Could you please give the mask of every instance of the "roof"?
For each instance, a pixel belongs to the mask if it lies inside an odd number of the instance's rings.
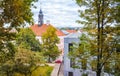
[[[60,30],[58,28],[56,32],[57,36],[65,36],[65,34]]]
[[[65,30],[60,30],[66,35],[67,35],[69,34],[70,33]]]
[[[78,31],[79,32],[72,33],[66,36],[65,38],[79,38],[82,34],[82,32]]]
[[[30,27],[37,37],[38,36],[42,36],[43,33],[46,32],[46,31],[48,27],[49,26],[51,25],[49,24],[50,25],[45,24],[41,25],[43,26],[38,26],[38,24],[34,24],[34,25]],[[64,36],[65,34],[60,30],[58,28],[56,32],[57,36]]]
[[[43,24],[42,26],[38,26],[38,24],[34,24],[34,25],[30,27],[37,37],[38,36],[42,36],[43,33],[47,30],[48,26],[49,25]]]
[[[70,33],[74,33],[78,31],[75,30],[65,30]]]

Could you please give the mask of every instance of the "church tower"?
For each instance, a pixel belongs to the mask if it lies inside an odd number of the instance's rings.
[[[42,26],[43,24],[43,15],[44,17],[42,10],[40,9],[38,17],[38,26]]]

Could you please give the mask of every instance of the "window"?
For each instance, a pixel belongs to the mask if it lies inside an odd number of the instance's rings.
[[[74,58],[73,60],[71,57],[70,62],[70,67],[73,67],[75,64]],[[69,52],[73,50],[73,44],[71,43],[69,43]]]
[[[73,72],[68,72],[68,76],[73,76]]]
[[[70,61],[70,67],[74,67],[75,65],[75,60],[71,58]]]
[[[73,45],[72,43],[69,43],[69,47],[68,45],[69,49],[69,51],[72,51]]]

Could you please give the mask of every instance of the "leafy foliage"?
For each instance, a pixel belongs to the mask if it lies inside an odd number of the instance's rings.
[[[20,26],[25,26],[26,23],[32,24],[33,22],[32,15],[33,15],[31,11],[31,7],[34,7],[33,2],[36,2],[37,0],[5,0],[0,0],[0,60],[0,76],[2,72],[2,75],[13,76],[14,72],[17,71],[25,74],[29,72],[32,71],[38,67],[36,67],[31,69],[31,67],[37,63],[43,63],[42,61],[43,59],[42,54],[38,52],[32,52],[35,51],[40,51],[40,44],[38,44],[38,42],[35,38],[32,32],[28,29],[28,30],[26,29],[28,33],[28,35],[21,35],[19,32],[18,36],[18,40],[22,41],[21,42],[17,41],[19,48],[15,49],[14,45],[13,45],[14,43],[15,45],[16,33],[10,31],[14,28],[16,28],[16,29]],[[27,36],[29,37],[26,37],[26,42],[23,37],[24,37]],[[26,66],[25,63],[29,64],[29,66]],[[31,42],[28,40],[33,40],[33,42]],[[21,37],[24,40],[23,42],[21,39]],[[30,43],[28,45],[27,41],[28,42]],[[21,60],[20,61],[20,62],[17,61]],[[29,48],[26,48],[27,47]],[[24,53],[26,54],[23,54]],[[20,64],[22,65],[19,65]]]
[[[41,50],[40,44],[38,40],[35,39],[35,36],[31,29],[27,28],[22,28],[24,29],[20,29],[19,34],[18,32],[16,42],[18,49],[17,47],[17,52],[15,54],[15,65],[13,70],[18,73],[24,74],[25,75],[29,75],[27,74],[31,75],[33,71],[37,69],[39,66],[40,65],[44,64],[44,58],[42,52],[40,52]]]
[[[32,20],[32,13],[30,8],[31,8],[32,5],[33,7],[33,2],[37,1],[35,0],[26,0],[28,1],[22,0],[0,0],[0,56],[1,60],[0,63],[1,63],[0,65],[2,65],[3,62],[4,64],[7,60],[12,59],[13,59],[15,51],[12,41],[15,40],[15,33],[11,32],[10,32],[13,28],[13,27],[17,28],[16,27],[23,25],[21,24],[30,23],[34,22]]]
[[[10,60],[3,64],[0,68],[0,74],[5,74],[9,76],[12,75],[12,76],[16,73],[19,73],[25,75],[31,75],[33,71],[35,71],[37,68],[45,63],[44,58],[42,54],[43,53],[33,51],[19,47],[16,49],[18,49],[15,53],[14,59],[12,60]]]
[[[14,58],[15,50],[14,45],[10,42],[6,42],[4,46],[6,46],[2,48],[0,52],[0,65],[1,65],[6,62],[6,61],[11,60]]]
[[[33,6],[33,2],[38,1],[36,0],[26,0],[28,1],[24,0],[4,0],[0,1],[0,7],[3,11],[1,15],[1,20],[0,21],[2,21],[2,23],[10,23],[11,28],[12,27],[16,26],[17,28],[17,26],[25,23],[26,22],[31,23],[32,21],[32,15],[33,15],[31,11],[31,6]]]
[[[89,42],[90,40],[89,36],[88,38],[87,35],[83,33],[80,38],[80,43],[76,43],[78,44],[74,43],[74,46],[72,47],[72,51],[69,52],[69,58],[72,58],[73,60],[74,63],[75,61],[75,66],[74,64],[73,68],[79,68],[86,69],[87,64],[86,66],[88,59],[89,58],[91,57],[90,52],[91,54],[91,46]],[[81,62],[82,65],[81,66],[79,65]]]
[[[93,60],[92,64],[97,67],[96,68],[97,76],[99,76],[101,75],[101,71],[105,65],[105,64],[109,63],[114,66],[116,65],[113,65],[114,61],[118,60],[119,60],[119,55],[119,54],[116,49],[118,49],[119,43],[119,35],[118,33],[119,29],[114,29],[117,28],[118,28],[120,23],[118,16],[119,14],[118,12],[120,11],[119,8],[120,10],[119,4],[120,6],[120,1],[118,0],[76,0],[76,1],[79,6],[85,8],[80,10],[79,11],[80,15],[79,15],[82,19],[78,21],[77,22],[84,25],[84,26],[83,30],[87,31],[90,38],[89,42],[87,43],[91,45],[91,48],[87,50],[90,50],[90,54],[92,57],[96,57],[97,58]],[[116,62],[119,63],[118,61]],[[116,58],[117,56],[118,58]],[[83,55],[84,57],[84,54]]]
[[[32,13],[30,8],[31,8],[32,5],[33,7],[33,2],[37,1],[35,0],[26,0],[28,1],[22,0],[0,0],[0,11],[3,11],[1,12],[0,13],[0,51],[5,48],[5,44],[3,43],[7,43],[12,40],[16,38],[13,38],[16,36],[12,33],[10,31],[13,27],[17,27],[23,25],[21,24],[30,23],[34,22],[32,20]],[[10,25],[7,27],[5,26]],[[6,47],[8,47],[7,45]]]
[[[40,51],[41,49],[41,47],[39,46],[41,46],[38,40],[35,39],[35,36],[31,29],[27,28],[22,28],[24,29],[21,29],[19,33],[17,35],[17,40],[16,38],[17,42],[17,45],[23,47],[21,48],[25,48],[33,51]]]
[[[40,67],[35,70],[32,74],[32,76],[50,76],[51,73],[53,69],[53,67],[49,66],[42,66],[44,67]]]
[[[52,71],[53,67],[49,66],[39,66],[36,70],[32,72],[31,76],[41,76],[39,75],[44,76],[50,76],[50,75]],[[18,73],[13,74],[16,76],[23,76],[25,75]]]
[[[40,52],[36,52],[26,49],[22,48],[18,48],[18,50],[15,55],[15,62],[14,69],[12,69],[16,72],[27,75],[28,74],[30,74],[31,75],[33,71],[37,69],[39,66],[40,65],[44,64],[44,60],[43,56]]]
[[[48,62],[52,61],[49,59],[55,60],[56,57],[59,56],[59,51],[57,45],[59,43],[59,39],[56,34],[55,31],[56,33],[56,29],[52,26],[50,24],[47,30],[42,36],[43,47],[44,55],[48,57]]]

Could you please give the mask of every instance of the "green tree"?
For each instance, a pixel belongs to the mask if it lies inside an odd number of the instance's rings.
[[[89,40],[90,42],[90,38],[85,34],[82,34],[80,38],[80,42],[76,44],[75,42],[73,45],[73,47],[71,47],[72,49],[69,53],[69,58],[72,58],[73,60],[73,62],[75,62],[73,66],[73,68],[80,68],[84,70],[86,70],[87,67],[88,69],[87,63],[91,62],[89,61],[91,56],[91,46]],[[81,63],[81,66],[78,64]]]
[[[9,55],[6,62],[6,63],[3,64],[0,69],[1,69],[1,73],[4,74],[6,74],[8,76],[13,76],[15,72],[16,73],[17,72],[25,75],[29,75],[27,74],[31,75],[33,71],[35,71],[39,66],[37,65],[41,65],[44,64],[44,58],[41,52],[40,51],[41,47],[40,46],[39,40],[38,42],[35,38],[35,36],[31,29],[27,28],[22,28],[17,35],[16,41],[15,43],[17,48],[15,50],[14,55],[11,60],[11,57],[9,57],[10,56],[9,53],[6,55]],[[14,46],[13,47],[14,49]]]
[[[110,28],[105,28],[108,26],[114,25],[119,23],[119,18],[117,17],[119,14],[118,12],[120,8],[119,9],[120,1],[118,0],[91,0],[87,1],[83,0],[76,0],[77,4],[85,9],[79,10],[80,16],[80,17],[84,19],[83,20],[79,20],[78,22],[85,25],[84,28],[94,40],[91,40],[94,42],[89,42],[93,45],[91,46],[94,47],[91,51],[94,51],[95,54],[92,54],[98,57],[97,58],[96,62],[97,70],[96,68],[97,76],[101,76],[101,72],[103,68],[103,67],[106,63],[110,61],[113,54],[115,55],[114,52],[116,50],[112,48],[115,48],[115,43],[113,42],[114,40],[114,35],[110,30]]]
[[[21,28],[17,35],[16,42],[17,51],[15,54],[15,58],[14,63],[15,61],[14,65],[15,64],[13,67],[13,71],[16,72],[23,74],[26,76],[29,75],[31,76],[32,72],[36,70],[39,66],[39,65],[43,65],[44,63],[44,59],[43,55],[41,51],[41,46],[39,41],[35,39],[35,35],[34,34],[30,28]]]
[[[4,63],[5,65],[8,61],[12,60],[13,63],[14,59],[14,55],[16,51],[15,50],[17,49],[15,49],[13,44],[12,41],[15,40],[15,33],[10,32],[11,29],[16,28],[27,23],[31,24],[32,23],[33,23],[32,15],[33,15],[31,11],[31,6],[33,6],[33,2],[38,1],[36,0],[26,0],[28,1],[24,0],[0,0],[0,67],[4,66]],[[1,67],[0,70],[2,70]]]
[[[33,2],[37,1],[35,0],[26,0],[28,1],[22,0],[0,0],[0,58],[2,58],[0,62],[6,62],[8,60],[13,58],[13,53],[14,55],[15,50],[11,42],[13,40],[15,40],[15,34],[10,32],[10,31],[13,27],[17,27],[24,24],[28,23],[32,23],[33,22],[32,19],[33,21],[32,17],[31,6],[33,6]]]
[[[18,32],[16,40],[17,46],[21,46],[23,48],[34,51],[41,51],[41,46],[39,41],[35,39],[35,35],[30,28],[22,28],[21,30],[20,28],[19,34]]]
[[[13,61],[11,60],[8,61],[0,67],[0,76],[2,75],[3,76],[5,75],[10,76],[15,76],[13,75],[17,73],[24,74],[26,76],[28,75],[31,76],[32,73],[38,68],[39,68],[40,65],[44,65],[45,61],[44,60],[43,54],[42,53],[33,51],[19,47],[18,47],[16,52],[15,53],[14,60]]]
[[[16,53],[15,52],[15,56],[14,63],[15,61],[13,68],[12,66],[14,74],[16,72],[22,74],[26,75],[24,76],[30,75],[31,76],[32,72],[36,70],[39,66],[44,64],[45,63],[44,58],[42,53],[29,50],[24,48],[19,47],[16,49],[18,49]]]
[[[48,58],[48,62],[51,62],[51,58],[53,60],[55,60],[56,57],[59,56],[59,51],[57,45],[59,43],[59,39],[56,34],[56,30],[53,26],[49,25],[46,32],[45,33],[44,32],[42,36],[42,40],[44,55]]]

